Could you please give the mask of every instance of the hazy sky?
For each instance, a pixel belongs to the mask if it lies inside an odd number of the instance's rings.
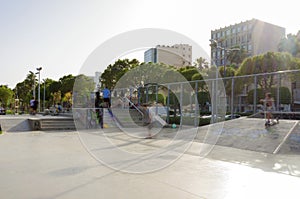
[[[247,1],[235,0],[215,0],[211,1],[197,0],[93,0],[0,0],[0,58],[1,74],[0,85],[7,85],[12,88],[19,82],[24,80],[29,71],[36,72],[36,68],[42,66],[41,79],[50,78],[57,80],[64,75],[70,74],[77,75],[82,65],[90,53],[102,43],[114,36],[127,31],[143,28],[161,28],[171,30],[185,35],[196,42],[209,53],[209,45],[210,31],[224,26],[255,18],[287,28],[286,33],[296,34],[300,27],[300,13],[296,4],[293,0],[273,1],[252,0]],[[98,70],[103,71],[106,66]]]

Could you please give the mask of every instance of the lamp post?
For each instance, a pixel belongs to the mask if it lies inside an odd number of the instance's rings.
[[[46,89],[46,81],[47,80],[43,79],[44,83],[44,87],[43,98],[43,110],[45,113],[45,103]]]
[[[32,78],[33,76],[33,97],[35,100],[35,74],[33,74]]]
[[[40,113],[40,72],[42,69],[42,67],[40,67],[35,69],[39,72],[36,73],[39,75],[38,84],[38,110]]]
[[[239,48],[228,48],[222,47],[218,45],[218,41],[217,41],[213,39],[208,40],[212,43],[214,43],[216,46],[216,48],[221,50],[221,54],[224,54],[224,61],[223,66],[224,64],[223,68],[224,66],[223,76],[226,77],[226,69],[227,57],[227,53],[231,51],[238,51],[241,49]]]

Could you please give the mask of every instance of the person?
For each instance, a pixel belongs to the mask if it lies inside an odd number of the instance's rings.
[[[100,95],[99,92],[96,92],[95,107],[96,111],[96,115],[98,122],[99,125],[102,130],[103,128],[103,106],[100,99]]]
[[[110,95],[111,95],[110,91],[107,87],[106,85],[105,87],[102,91],[103,95],[103,99],[104,103],[106,103],[108,108],[110,108],[111,104],[110,99]]]
[[[148,135],[144,138],[148,139],[152,139],[153,138],[151,132],[152,127],[153,129],[153,121],[154,117],[153,112],[149,109],[147,104],[142,104],[140,108],[141,110],[144,114],[144,123],[147,127],[147,131]]]
[[[58,113],[61,113],[63,110],[62,105],[59,103],[57,103],[57,107]]]
[[[36,98],[32,97],[32,99],[30,101],[30,113],[33,115],[37,114],[36,113],[37,108],[38,104],[38,101],[34,99]]]
[[[269,92],[265,94],[265,98],[260,100],[260,101],[264,103],[264,105],[266,113],[266,117],[267,121],[266,124],[270,124],[271,122],[272,117],[273,119],[272,111],[274,111],[274,99],[272,97],[271,92],[270,94]]]

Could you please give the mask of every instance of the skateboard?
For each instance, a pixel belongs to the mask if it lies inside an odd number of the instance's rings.
[[[279,120],[277,117],[276,119],[270,122],[266,122],[265,125],[266,129],[267,128],[271,126],[275,126],[273,125],[279,124]]]

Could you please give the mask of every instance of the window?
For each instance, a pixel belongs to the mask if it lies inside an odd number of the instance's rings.
[[[245,43],[246,41],[246,35],[243,35],[242,38],[242,43]]]
[[[239,25],[237,28],[237,33],[241,32],[241,27]]]
[[[229,28],[226,32],[227,37],[229,34],[230,36],[230,32],[231,32]]]
[[[220,57],[220,52],[219,49],[216,53],[217,55],[217,59],[221,58]]]
[[[216,52],[213,52],[212,55],[213,58],[217,57],[216,56]]]
[[[248,24],[248,30],[251,30],[252,28],[252,24]]]
[[[252,45],[250,44],[248,44],[248,51],[252,51]]]
[[[236,38],[231,38],[231,44],[234,45],[236,44]]]
[[[252,37],[253,36],[249,33],[247,36],[247,42],[251,41]]]
[[[221,36],[221,32],[218,32],[217,34],[217,38],[220,38]]]

